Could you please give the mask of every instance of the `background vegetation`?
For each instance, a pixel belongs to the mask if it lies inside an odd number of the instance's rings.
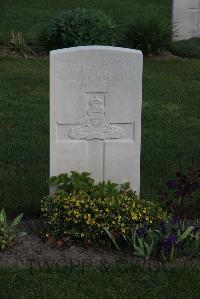
[[[2,0],[0,12],[0,41],[5,42],[9,37],[12,29],[17,32],[21,32],[29,41],[35,41],[42,27],[48,25],[50,19],[64,10],[80,7],[94,9],[99,9],[103,11],[114,19],[118,25],[119,30],[123,30],[132,22],[135,17],[139,15],[142,17],[147,13],[156,12],[169,19],[171,14],[171,0],[118,0],[113,1],[113,0],[61,0],[53,1],[55,0],[37,0],[33,1],[19,0],[8,0],[3,2]]]
[[[173,42],[170,49],[170,52],[177,56],[191,58],[200,58],[200,38],[191,38],[191,39],[179,41]]]

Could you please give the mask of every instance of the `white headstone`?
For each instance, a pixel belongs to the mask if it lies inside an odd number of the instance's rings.
[[[173,22],[174,30],[176,34],[174,38],[174,40],[181,40],[188,39],[194,37],[200,37],[200,0],[173,0]]]
[[[50,175],[53,176],[63,173],[74,171],[82,172],[83,171],[91,172],[93,178],[97,181],[105,181],[110,180],[119,183],[130,182],[132,187],[139,193],[140,183],[140,161],[141,127],[142,85],[142,69],[143,57],[140,51],[128,49],[103,46],[87,46],[51,51],[50,56]]]

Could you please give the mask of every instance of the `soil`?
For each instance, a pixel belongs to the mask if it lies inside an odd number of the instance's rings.
[[[4,266],[9,267],[9,266],[30,267],[51,267],[64,266],[75,265],[79,266],[98,265],[105,265],[117,262],[123,261],[124,259],[118,251],[110,250],[108,252],[103,250],[98,250],[91,247],[87,249],[76,245],[67,246],[63,247],[53,246],[48,241],[44,242],[35,232],[35,221],[23,221],[19,227],[17,231],[27,233],[23,236],[17,236],[15,242],[12,246],[5,250],[0,252],[0,267]]]
[[[66,266],[78,266],[82,267],[93,266],[107,266],[113,264],[132,263],[152,269],[169,268],[179,265],[188,264],[196,266],[200,266],[200,260],[191,258],[180,258],[173,262],[162,264],[161,262],[153,261],[145,261],[144,259],[136,257],[129,251],[123,251],[121,254],[119,251],[112,249],[107,250],[97,249],[90,247],[86,248],[76,245],[62,247],[56,246],[52,247],[51,243],[43,241],[37,234],[37,225],[38,221],[28,220],[30,221],[23,221],[18,228],[18,232],[26,233],[17,236],[13,245],[4,251],[0,251],[0,268],[3,267],[36,268],[54,268]]]

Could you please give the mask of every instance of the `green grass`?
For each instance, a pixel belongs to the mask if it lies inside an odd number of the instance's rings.
[[[96,299],[100,298],[111,299],[149,298],[154,299],[166,298],[167,299],[176,298],[178,299],[183,298],[192,299],[199,298],[199,292],[200,270],[198,266],[190,268],[185,267],[162,271],[145,270],[136,266],[122,266],[117,266],[85,269],[81,268],[65,268],[61,270],[20,270],[0,270],[0,280],[1,298],[17,299],[28,298],[64,299],[71,298],[76,299],[87,298]]]
[[[5,1],[1,1],[0,18],[0,41],[5,42],[9,37],[12,30],[16,32],[22,32],[28,41],[35,41],[42,27],[46,25],[52,17],[53,17],[61,11],[73,8],[80,7],[96,9],[101,9],[113,18],[118,25],[120,29],[124,29],[128,24],[132,23],[135,16],[143,16],[144,13],[156,12],[163,17],[170,18],[171,4],[171,0],[114,0],[61,0],[37,0],[33,1],[19,0],[7,0]]]
[[[48,116],[49,110],[48,101],[48,77],[49,63],[47,59],[35,59],[1,58],[0,63],[0,136],[1,143],[0,152],[0,206],[15,214],[21,212],[34,215],[38,212],[40,199],[48,192],[48,186],[46,182],[49,174],[49,133]],[[166,181],[180,168],[181,170],[190,165],[193,157],[200,165],[200,141],[199,137],[200,127],[199,117],[200,113],[199,93],[200,87],[200,60],[194,59],[188,60],[182,59],[170,60],[146,59],[144,65],[143,97],[142,133],[141,172],[141,197],[153,200],[159,190],[165,188]]]
[[[144,65],[143,92],[142,138],[141,171],[141,189],[143,197],[153,198],[159,189],[163,189],[167,180],[170,176],[174,175],[178,169],[183,170],[192,164],[192,158],[200,166],[200,157],[199,153],[200,147],[200,140],[199,136],[200,128],[200,104],[199,100],[200,84],[200,60],[183,60],[185,59],[162,61],[148,59]]]
[[[0,153],[0,164],[1,168],[0,175],[0,197],[1,207],[5,207],[12,211],[20,211],[29,212],[34,214],[39,203],[39,198],[43,195],[48,192],[46,181],[48,177],[48,116],[48,60],[27,60],[21,59],[7,58],[0,60],[0,78],[0,138],[1,142]]]

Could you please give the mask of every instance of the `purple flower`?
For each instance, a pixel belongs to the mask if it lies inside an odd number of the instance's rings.
[[[163,251],[163,252],[166,257],[169,256],[171,251],[172,247],[177,245],[177,240],[176,236],[172,235],[164,238],[163,239],[161,245],[161,247]]]
[[[138,237],[140,238],[144,238],[146,235],[147,231],[145,227],[140,227],[142,228],[138,228],[136,231]]]
[[[175,215],[172,220],[172,224],[176,225],[180,224],[181,220],[181,217],[177,215]]]

